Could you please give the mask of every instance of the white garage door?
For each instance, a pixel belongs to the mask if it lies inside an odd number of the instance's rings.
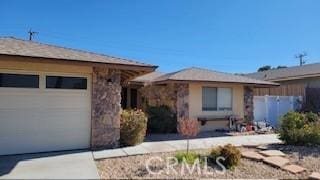
[[[33,72],[8,72],[0,71],[0,155],[40,152],[88,148],[90,146],[91,108],[91,79],[90,75],[58,74],[56,73],[48,74]]]

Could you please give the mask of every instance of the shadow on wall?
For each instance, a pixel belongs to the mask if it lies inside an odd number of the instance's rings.
[[[74,150],[70,151],[62,151],[58,152],[42,153],[25,154],[17,155],[10,155],[0,156],[0,179],[1,177],[2,176],[8,174],[12,171],[19,162],[28,161],[30,161],[34,159],[48,157],[52,157],[62,155],[66,155],[75,153],[86,152],[86,150],[79,150],[75,151]]]

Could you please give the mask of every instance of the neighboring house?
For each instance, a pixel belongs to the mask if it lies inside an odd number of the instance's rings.
[[[232,116],[241,119],[245,119],[249,121],[253,121],[253,88],[258,87],[268,87],[277,86],[278,84],[270,82],[253,79],[246,77],[199,68],[189,68],[175,72],[166,74],[156,73],[151,73],[135,79],[130,82],[130,84],[140,84],[141,88],[143,84],[147,85],[140,89],[141,96],[147,101],[148,105],[153,106],[166,105],[170,107],[177,115],[178,120],[189,119],[198,119],[201,126],[201,131],[208,131],[222,128],[225,129],[229,127],[229,117]]]
[[[315,63],[313,64],[308,64],[300,66],[288,67],[289,68],[276,69],[260,72],[246,74],[245,76],[252,78],[279,83],[280,85],[279,87],[267,88],[259,88],[255,89],[255,95],[258,96],[270,95],[279,96],[301,96],[306,97],[306,90],[309,88],[320,88],[320,63]]]
[[[0,38],[0,155],[53,151],[90,148],[95,149],[117,147],[120,136],[120,115],[121,87],[125,82],[138,76],[154,71],[156,66],[104,55],[83,51],[12,38]]]

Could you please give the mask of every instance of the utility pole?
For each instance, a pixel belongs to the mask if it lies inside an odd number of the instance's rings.
[[[308,56],[307,55],[307,53],[305,52],[298,54],[294,57],[298,59],[299,59],[300,65],[301,66],[306,63],[306,60],[304,60],[304,57]]]
[[[32,41],[34,35],[39,33],[31,30],[33,29],[31,29],[28,31],[29,37],[29,41]]]

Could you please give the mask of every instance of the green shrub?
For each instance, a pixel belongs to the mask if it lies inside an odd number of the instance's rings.
[[[123,110],[121,114],[120,129],[120,141],[122,145],[129,145],[129,146],[138,144],[143,142],[144,138],[146,134],[147,122],[147,118],[145,114],[145,113],[140,110]]]
[[[182,163],[185,158],[185,162],[189,164],[194,164],[194,163],[198,158],[199,160],[199,162],[202,163],[203,161],[203,160],[200,155],[193,152],[188,152],[190,153],[184,152],[178,152],[175,156],[180,164],[181,163]]]
[[[320,144],[320,125],[318,124],[312,124],[310,125],[306,125],[304,128],[304,139],[306,139],[308,144]]]
[[[238,165],[240,162],[241,157],[241,153],[239,149],[236,147],[230,144],[224,146],[220,146],[211,150],[210,156],[209,156],[213,163],[216,163],[216,159],[219,157],[222,157],[226,159],[224,161],[220,161],[227,169],[231,169]]]
[[[215,161],[220,155],[221,157],[221,154],[222,146],[218,146],[218,147],[211,149],[211,151],[209,157],[212,161]]]
[[[280,139],[284,141],[286,144],[297,145],[311,145],[320,144],[320,125],[318,121],[318,117],[316,114],[312,113],[306,113],[306,114],[294,112],[289,112],[281,118],[281,124],[279,132],[280,134]]]
[[[303,132],[302,127],[304,126],[305,122],[305,117],[303,114],[296,112],[290,112],[286,114],[281,118],[281,124],[279,132],[280,134],[280,139],[284,141],[288,144],[295,144],[301,140],[303,139]]]
[[[317,122],[319,120],[319,116],[315,113],[312,112],[308,112],[304,115],[306,115],[306,118],[308,122]]]
[[[151,106],[147,108],[148,120],[148,133],[176,133],[177,125],[177,121],[176,114],[172,112],[168,106],[167,106],[161,105],[163,106]]]

